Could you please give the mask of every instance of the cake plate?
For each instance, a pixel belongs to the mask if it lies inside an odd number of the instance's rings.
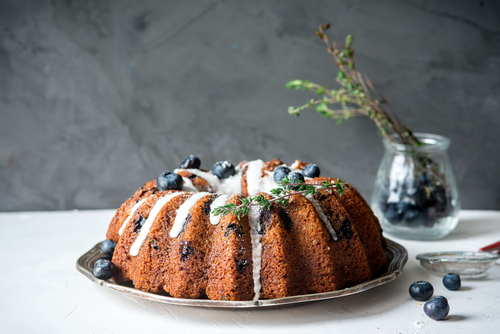
[[[93,265],[96,260],[104,255],[101,251],[101,242],[96,245],[77,260],[76,267],[80,272],[94,283],[109,289],[117,291],[121,293],[143,298],[152,301],[163,303],[187,306],[218,308],[251,308],[274,307],[323,300],[347,296],[362,292],[379,286],[394,280],[401,275],[404,266],[408,259],[408,253],[406,249],[397,243],[387,239],[387,245],[386,252],[388,263],[382,273],[372,280],[350,287],[335,291],[330,292],[302,295],[273,299],[265,299],[254,301],[226,301],[203,299],[181,299],[168,296],[170,295],[145,292],[134,288],[128,285],[114,282],[112,279],[106,280],[97,279],[93,274]]]

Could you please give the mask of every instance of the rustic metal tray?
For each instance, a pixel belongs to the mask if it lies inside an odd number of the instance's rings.
[[[96,245],[77,260],[76,266],[77,270],[96,284],[118,292],[143,298],[152,301],[171,304],[190,306],[220,308],[246,308],[273,307],[308,302],[323,300],[347,296],[362,292],[390,282],[400,276],[408,258],[407,250],[402,246],[388,239],[387,244],[386,253],[388,261],[386,269],[377,277],[369,281],[347,288],[331,292],[308,294],[275,299],[265,299],[254,301],[224,301],[204,299],[184,299],[174,298],[167,295],[145,292],[126,285],[116,283],[112,280],[105,280],[97,279],[93,274],[93,265],[96,260],[104,255],[101,251],[101,242]]]

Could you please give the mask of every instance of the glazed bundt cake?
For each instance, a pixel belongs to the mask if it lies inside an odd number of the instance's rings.
[[[212,171],[201,170],[198,157],[190,156],[181,163],[181,168],[161,174],[156,180],[147,183],[134,193],[117,211],[109,226],[106,237],[109,243],[116,243],[112,259],[115,269],[113,279],[118,282],[132,282],[135,288],[150,292],[165,292],[176,298],[207,298],[215,300],[256,300],[333,291],[369,280],[386,264],[385,242],[379,222],[361,195],[350,184],[342,183],[342,188],[326,189],[319,187],[314,193],[289,195],[284,203],[278,203],[271,190],[281,186],[276,182],[288,177],[295,185],[297,175],[308,185],[320,185],[326,182],[339,184],[339,180],[319,176],[319,167],[297,161],[289,167],[279,159],[266,162],[259,160],[244,162],[235,167],[229,162],[218,162]],[[233,211],[225,215],[214,215],[215,208],[241,206],[249,196],[258,195],[270,201],[268,206],[250,206],[247,215],[240,215]]]

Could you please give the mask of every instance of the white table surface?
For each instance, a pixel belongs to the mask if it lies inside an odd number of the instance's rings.
[[[104,238],[108,223],[115,210],[92,211],[0,213],[0,333],[246,333],[419,333],[500,333],[500,264],[494,265],[483,278],[463,280],[460,291],[448,291],[441,283],[442,275],[436,275],[420,266],[415,257],[420,252],[454,250],[476,250],[480,247],[500,240],[500,211],[461,211],[458,229],[441,241],[423,242],[392,239],[406,247],[410,257],[401,276],[392,282],[356,295],[329,300],[273,309],[244,309],[234,310],[187,307],[156,303],[121,294],[96,285],[77,271],[75,265],[77,259]],[[435,295],[444,295],[450,303],[450,319],[443,321],[433,321],[423,313],[423,303],[409,298],[408,288],[415,280],[428,280],[434,285]]]

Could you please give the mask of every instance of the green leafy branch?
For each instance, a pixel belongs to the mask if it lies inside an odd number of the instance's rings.
[[[333,189],[336,189],[339,196],[342,196],[344,188],[342,181],[338,180],[332,184],[327,181],[323,181],[322,184],[306,184],[302,182],[292,183],[287,176],[279,182],[280,187],[272,189],[270,193],[276,197],[268,200],[262,193],[255,196],[241,199],[241,204],[237,205],[233,203],[229,203],[214,209],[213,214],[225,216],[232,213],[238,217],[238,219],[248,214],[252,206],[260,206],[258,207],[269,209],[274,202],[285,206],[289,204],[290,197],[296,195],[301,194],[305,196],[314,194],[319,189],[323,189],[328,191],[331,193]]]
[[[285,86],[290,89],[312,91],[322,97],[312,98],[305,104],[297,107],[290,106],[287,111],[293,115],[299,116],[302,110],[314,107],[317,112],[327,119],[336,119],[338,124],[352,117],[361,116],[366,116],[373,120],[382,135],[391,141],[395,141],[392,135],[396,134],[402,144],[421,146],[422,144],[413,134],[411,130],[397,117],[393,109],[381,93],[377,91],[365,73],[360,73],[356,68],[354,58],[353,36],[348,34],[344,45],[334,42],[329,43],[328,36],[323,32],[329,28],[330,24],[321,25],[315,33],[326,45],[328,53],[332,55],[339,70],[336,77],[336,82],[341,85],[339,89],[329,89],[327,85],[321,85],[305,80],[291,80]],[[339,107],[331,107],[336,104]]]

